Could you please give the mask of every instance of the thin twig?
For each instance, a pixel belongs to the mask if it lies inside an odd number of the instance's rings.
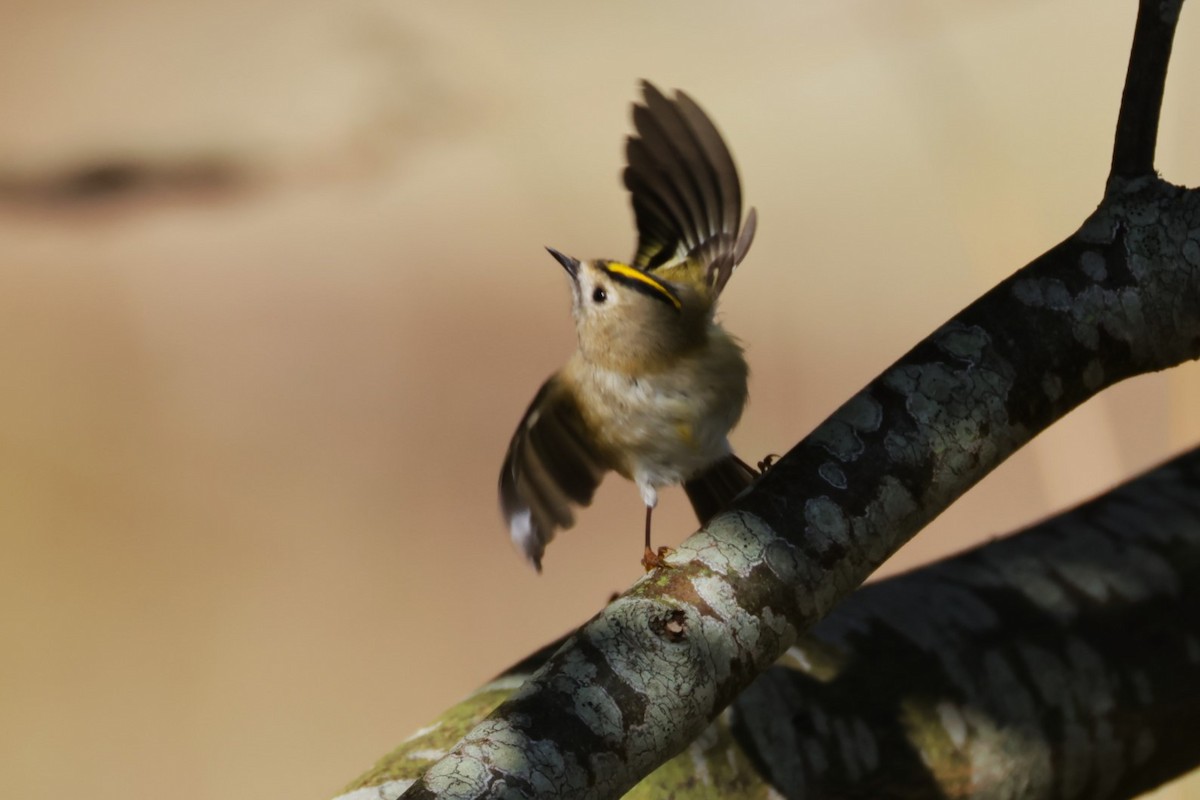
[[[1155,153],[1163,94],[1171,51],[1182,0],[1140,0],[1127,74],[1117,123],[1108,191],[1115,189],[1114,181],[1120,184],[1131,179],[1153,174]]]

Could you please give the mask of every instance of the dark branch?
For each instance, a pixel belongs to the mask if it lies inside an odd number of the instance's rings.
[[[1074,407],[1120,380],[1200,356],[1200,195],[1153,178],[1153,138],[1178,1],[1142,4],[1107,196],[1081,229],[959,313],[862,390],[775,465],[755,486],[679,547],[668,568],[654,571],[582,627],[535,675],[423,775],[405,796],[471,798],[496,796],[609,798],[618,796],[697,737],[720,711],[895,550],[1004,459]]]
[[[1025,531],[932,566],[860,589],[812,630],[779,665],[766,672],[735,700],[733,730],[764,776],[782,796],[812,799],[881,796],[916,798],[1017,797],[1130,799],[1200,766],[1200,554],[1200,449],[1196,449],[1092,502]]]
[[[471,798],[497,796],[607,798],[619,796],[695,739],[730,701],[909,537],[1019,447],[1084,400],[1123,378],[1172,366],[1200,354],[1200,267],[1194,236],[1200,236],[1200,193],[1150,180],[1108,197],[1081,230],[972,304],[886,371],[782,459],[729,509],[678,547],[669,568],[653,572],[592,619],[510,698],[426,773],[404,796]]]
[[[1155,174],[1154,160],[1163,95],[1173,40],[1182,0],[1140,0],[1134,36],[1116,130],[1110,178],[1110,189],[1114,180],[1125,180]]]

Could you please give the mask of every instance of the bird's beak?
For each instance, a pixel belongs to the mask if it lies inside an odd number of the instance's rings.
[[[576,259],[567,256],[552,248],[546,247],[547,251],[558,261],[569,274],[573,280],[577,278],[580,262]]]

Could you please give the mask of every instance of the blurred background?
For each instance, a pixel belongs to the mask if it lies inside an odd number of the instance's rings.
[[[786,450],[851,394],[960,307],[1073,231],[1101,198],[1137,4],[1071,1],[787,3],[417,4],[354,0],[112,0],[2,0],[0,25],[0,797],[326,798],[411,732],[525,653],[577,625],[639,576],[642,508],[634,487],[612,477],[576,527],[551,546],[540,578],[513,551],[496,510],[495,479],[508,438],[537,387],[573,350],[566,284],[543,244],[585,257],[628,257],[634,231],[619,173],[638,78],[688,90],[713,116],[730,142],[761,224],[756,245],[723,299],[723,320],[748,346],[753,400],[732,441],[748,460]],[[1200,367],[1188,366],[1117,386],[1041,437],[960,501],[882,570],[892,573],[1008,531],[1094,494],[1200,440]],[[1174,183],[1200,183],[1200,12],[1186,8],[1175,47],[1160,139],[1158,168]],[[684,497],[667,492],[655,522],[661,544],[678,542],[695,527]],[[1200,797],[1179,783],[1161,797]]]

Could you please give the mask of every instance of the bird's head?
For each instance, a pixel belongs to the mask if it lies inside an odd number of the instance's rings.
[[[652,274],[620,262],[604,260],[581,261],[547,248],[569,275],[573,294],[573,311],[580,353],[587,360],[603,367],[633,374],[663,367],[679,356],[703,342],[706,331],[708,305],[703,296],[688,286],[665,281]]]

